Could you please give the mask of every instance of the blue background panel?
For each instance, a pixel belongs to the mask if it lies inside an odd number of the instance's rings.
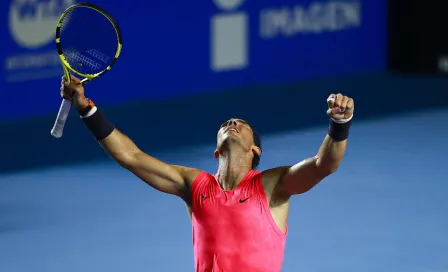
[[[95,93],[96,100],[102,104],[116,104],[143,99],[157,100],[245,87],[281,84],[322,77],[384,71],[386,62],[386,0],[367,1],[357,0],[315,2],[302,0],[262,1],[233,1],[217,0],[192,4],[184,1],[135,1],[125,6],[122,1],[92,1],[108,10],[118,20],[123,33],[123,53],[114,69],[89,87],[91,93]],[[60,104],[59,85],[62,72],[55,50],[54,39],[54,28],[60,12],[74,0],[9,0],[0,2],[0,12],[3,22],[0,26],[0,33],[4,38],[1,45],[2,76],[0,80],[0,91],[4,100],[11,101],[0,108],[0,118],[8,120],[56,112]],[[230,16],[242,13],[247,19],[247,24],[235,27],[248,29],[247,34],[237,40],[226,43],[228,48],[225,58],[229,58],[239,51],[239,44],[246,46],[247,66],[230,68],[223,71],[215,71],[211,65],[213,50],[212,39],[222,34],[213,31],[211,21],[216,16]],[[270,25],[276,35],[263,35],[262,26]],[[81,39],[89,39],[89,32],[75,33]],[[229,26],[224,26],[225,32],[236,31]]]

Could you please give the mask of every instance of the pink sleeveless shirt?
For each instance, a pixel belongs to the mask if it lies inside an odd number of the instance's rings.
[[[283,260],[286,236],[278,227],[272,217],[261,180],[261,172],[253,170],[249,172],[237,187],[232,190],[223,190],[217,181],[216,177],[205,172],[201,172],[192,185],[192,216],[194,255],[196,272],[280,272]]]

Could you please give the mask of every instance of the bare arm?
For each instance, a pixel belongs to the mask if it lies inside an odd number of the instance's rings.
[[[333,140],[327,134],[316,156],[306,159],[290,167],[285,167],[281,178],[279,181],[280,191],[289,195],[300,194],[306,192],[312,188],[327,176],[333,173],[337,170],[343,159],[346,148],[347,140],[337,142]]]
[[[108,127],[105,132],[101,132],[97,139],[101,139],[99,142],[105,151],[119,164],[133,173],[149,185],[158,190],[167,193],[179,196],[185,199],[189,196],[189,185],[200,172],[199,170],[180,166],[170,165],[163,162],[142,152],[131,139],[110,125],[107,125],[107,120],[98,117],[97,119],[83,119],[86,120],[91,120],[87,126],[91,130],[101,130],[101,127]],[[61,83],[61,96],[66,99],[70,99],[80,114],[89,118],[93,118],[95,107],[90,109],[88,105],[92,106],[84,95],[84,89],[78,78],[72,76],[72,83],[68,83],[64,77]],[[88,111],[92,110],[90,115],[86,113],[81,114],[81,112]],[[97,136],[93,133],[96,138]]]
[[[107,153],[119,164],[133,173],[153,188],[166,193],[176,195],[182,198],[186,198],[189,191],[188,180],[194,179],[194,175],[199,174],[200,170],[175,165],[171,165],[161,161],[145,153],[139,149],[131,139],[116,129],[110,135],[99,142],[100,144]]]
[[[271,170],[269,176],[274,177],[273,183],[271,187],[274,192],[285,197],[306,192],[312,188],[326,177],[336,171],[339,167],[344,157],[348,140],[334,139],[327,134],[322,143],[316,156],[304,160],[292,166],[282,167]],[[353,100],[340,94],[331,96],[337,97],[335,102],[329,103],[329,112],[330,116],[340,119],[349,119],[353,114]],[[340,111],[341,108],[345,111]]]

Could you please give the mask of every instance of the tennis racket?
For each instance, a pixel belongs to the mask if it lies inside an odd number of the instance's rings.
[[[117,60],[121,52],[122,46],[122,37],[120,29],[114,18],[102,8],[89,3],[78,3],[67,8],[60,17],[56,30],[56,46],[62,65],[65,77],[69,83],[71,79],[71,72],[83,77],[80,84],[85,84],[101,76],[111,69]],[[71,100],[63,99],[55,122],[50,134],[57,138],[62,137],[65,124],[71,108]]]

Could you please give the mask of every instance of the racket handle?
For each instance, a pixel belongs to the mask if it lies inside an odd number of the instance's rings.
[[[66,99],[63,99],[55,122],[53,127],[51,131],[51,135],[56,138],[58,138],[62,137],[64,127],[71,108],[71,101]]]

